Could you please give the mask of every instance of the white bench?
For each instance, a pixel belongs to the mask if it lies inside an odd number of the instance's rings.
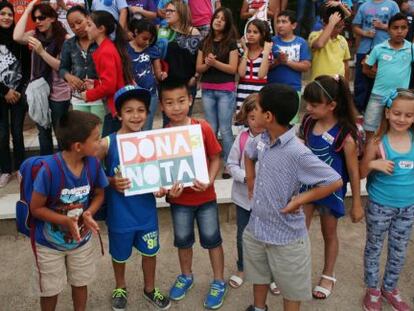
[[[19,196],[18,192],[13,194],[8,194],[0,198],[0,219],[15,219],[15,204],[18,199],[19,201]],[[222,180],[215,180],[215,188],[217,196],[217,200],[218,204],[227,204],[232,203],[231,199],[231,195],[232,179]],[[157,208],[167,207],[169,203],[166,203],[164,198],[160,198],[162,199],[157,199]],[[361,181],[361,196],[367,196],[366,187],[366,181],[365,179]],[[347,194],[348,197],[352,196],[349,184]]]

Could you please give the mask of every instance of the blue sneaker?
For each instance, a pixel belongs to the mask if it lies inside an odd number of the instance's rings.
[[[210,284],[210,288],[209,293],[208,293],[204,302],[204,306],[205,308],[214,310],[219,309],[222,305],[224,301],[224,298],[227,292],[227,287],[226,283],[222,281],[215,280]]]
[[[169,294],[169,298],[172,300],[177,301],[182,300],[190,289],[192,288],[193,284],[193,276],[189,277],[182,274],[177,277],[177,278],[174,284],[171,288]]]

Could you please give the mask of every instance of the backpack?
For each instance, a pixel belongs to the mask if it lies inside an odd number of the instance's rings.
[[[240,135],[239,143],[240,155],[240,161],[242,158],[243,154],[246,143],[249,137],[249,135],[248,130],[246,131],[242,131]]]
[[[313,128],[317,120],[312,119],[310,115],[304,115],[302,123],[300,129],[300,133],[305,142],[306,146],[308,138],[310,132]],[[340,128],[334,140],[333,144],[335,152],[343,152],[343,149],[347,136],[350,135],[350,129]],[[358,159],[362,158],[363,154],[365,139],[365,133],[363,129],[360,124],[356,124],[357,130],[357,138],[356,142],[357,146],[357,151]]]
[[[46,205],[51,205],[59,201],[61,191],[65,185],[65,178],[62,163],[57,154],[43,156],[34,156],[27,159],[22,163],[19,169],[19,175],[21,176],[20,187],[20,199],[16,204],[16,223],[17,231],[25,235],[30,238],[32,250],[34,254],[36,263],[39,273],[39,281],[40,289],[42,292],[41,278],[36,249],[35,235],[36,225],[36,219],[31,215],[30,206],[33,190],[33,184],[41,168],[45,168],[51,180],[51,191],[52,195],[48,197]],[[88,157],[86,163],[87,177],[92,193],[94,188],[93,184],[100,169],[100,164],[96,158]],[[103,247],[100,235],[98,234],[101,246],[101,250],[103,253]]]

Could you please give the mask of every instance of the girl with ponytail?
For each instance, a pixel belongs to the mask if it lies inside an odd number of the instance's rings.
[[[320,215],[322,232],[325,244],[325,265],[319,282],[313,291],[313,297],[317,299],[326,299],[331,293],[336,281],[334,269],[339,247],[337,232],[338,219],[345,215],[344,200],[347,188],[347,184],[349,180],[352,191],[352,203],[351,216],[353,223],[362,220],[363,212],[360,195],[360,180],[358,162],[358,132],[355,120],[355,110],[347,82],[340,76],[330,76],[324,75],[318,77],[306,86],[304,93],[307,114],[302,121],[301,133],[307,147],[323,161],[337,171],[341,176],[344,182],[343,187],[327,197],[305,206],[304,210],[308,229],[310,226],[313,213],[317,208]]]

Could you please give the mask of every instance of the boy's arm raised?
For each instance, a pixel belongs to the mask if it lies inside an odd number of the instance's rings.
[[[313,49],[320,49],[324,48],[327,43],[328,42],[335,27],[342,19],[339,13],[337,12],[336,12],[330,16],[328,24],[323,28],[322,32],[319,37],[316,40],[315,39],[311,45],[312,50]]]

